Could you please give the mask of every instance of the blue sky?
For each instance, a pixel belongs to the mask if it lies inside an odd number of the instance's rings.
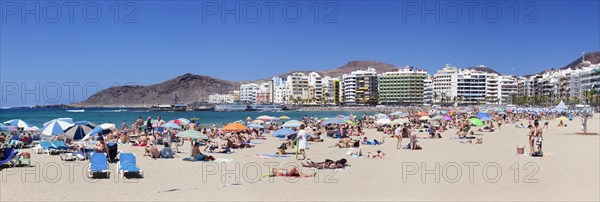
[[[61,2],[51,1],[0,1],[0,73],[2,96],[0,107],[5,107],[77,101],[94,92],[96,87],[104,88],[128,83],[143,84],[157,83],[185,73],[201,74],[228,80],[241,81],[259,79],[294,70],[316,70],[336,68],[352,60],[375,60],[400,66],[409,65],[424,68],[431,73],[448,63],[460,67],[484,64],[492,67],[502,73],[522,75],[568,64],[583,52],[600,50],[600,3],[596,1],[532,1],[481,1],[473,8],[472,21],[469,17],[470,9],[461,1],[343,1],[328,3],[324,1],[282,1],[274,9],[273,22],[269,18],[269,8],[261,1],[141,1],[129,5],[122,1],[83,1],[73,7],[74,15],[71,23],[68,7]],[[227,14],[224,22],[221,15],[238,3],[241,10],[231,12],[240,14],[240,22],[235,22],[235,15]],[[39,11],[29,11],[40,15],[37,23],[34,14],[25,14],[24,9],[32,10],[38,2],[40,7]],[[24,89],[39,90],[37,101],[33,95],[23,95]],[[71,97],[64,82],[77,82]],[[56,100],[51,91],[56,87],[52,81],[61,86]],[[439,9],[432,11],[422,19],[422,14],[435,8],[437,3]],[[118,2],[118,16],[115,23],[115,2]],[[102,15],[96,19],[95,8],[100,8]],[[297,19],[295,8],[301,8],[302,12]],[[256,14],[259,5],[261,16],[254,21]],[[61,12],[60,18],[56,18],[56,10]],[[319,15],[315,23],[315,9]],[[441,19],[436,22],[436,14]]]

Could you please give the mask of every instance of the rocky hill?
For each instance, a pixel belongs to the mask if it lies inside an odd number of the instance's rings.
[[[562,70],[567,69],[581,69],[579,68],[590,66],[590,64],[599,64],[600,62],[600,51],[596,52],[591,52],[584,54],[584,57],[586,62],[584,62],[582,57],[579,57],[570,63],[563,67],[558,68]],[[540,72],[536,74],[542,74],[548,71],[555,70],[554,67],[553,69],[545,70]],[[524,77],[528,77],[534,75],[536,75],[534,74],[530,74],[528,75],[524,75]]]
[[[188,73],[157,84],[145,86],[122,86],[105,89],[93,95],[86,100],[80,103],[73,103],[74,106],[88,107],[101,106],[105,107],[110,106],[118,107],[123,106],[146,107],[159,104],[172,104],[174,101],[174,94],[178,95],[179,103],[189,103],[207,99],[208,95],[216,93],[226,93],[231,90],[239,89],[239,83],[217,79],[211,77],[199,75],[194,75]]]

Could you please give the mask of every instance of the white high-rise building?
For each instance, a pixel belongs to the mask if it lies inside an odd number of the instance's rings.
[[[433,93],[433,103],[441,103],[442,101],[447,102],[453,98],[457,96],[458,68],[446,65],[442,70],[438,70],[436,74],[433,75],[433,84],[434,88]]]
[[[374,68],[369,68],[366,70],[361,70],[353,71],[349,74],[344,74],[341,79],[343,92],[342,97],[343,98],[342,102],[348,105],[365,104],[376,104],[378,100],[378,75]]]
[[[274,76],[271,80],[273,84],[273,97],[272,99],[274,104],[289,104],[289,102],[287,102],[288,96],[289,98],[288,92],[288,88],[286,84],[286,80],[278,76]]]
[[[288,89],[288,97],[286,100],[291,103],[302,103],[309,99],[308,78],[305,73],[297,72],[295,73],[291,73],[293,74],[287,76],[286,84]]]
[[[310,95],[311,98],[314,98],[314,103],[322,103],[323,99],[323,85],[321,76],[318,73],[314,72],[310,72],[308,78],[308,84],[311,89],[310,91],[311,91],[313,95]]]
[[[255,83],[247,83],[249,84],[244,84],[240,85],[240,101],[246,103],[256,103],[257,93],[258,95],[259,89],[259,85]]]
[[[423,80],[423,103],[425,104],[429,104],[433,102],[434,85],[433,84],[433,77],[430,76]]]

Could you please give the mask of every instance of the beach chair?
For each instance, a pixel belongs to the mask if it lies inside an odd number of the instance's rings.
[[[89,168],[88,170],[90,174],[90,178],[94,176],[94,174],[99,174],[106,173],[106,177],[109,177],[109,167],[106,153],[97,153],[95,152],[91,154]]]
[[[52,143],[56,149],[56,150],[61,151],[67,151],[71,148],[62,140],[56,140],[52,142]]]
[[[51,142],[47,141],[40,141],[40,142],[37,148],[36,149],[36,153],[39,153],[40,149],[42,152],[46,152],[49,156],[52,151],[56,151],[56,148]]]
[[[143,177],[143,172],[137,165],[136,159],[136,155],[132,153],[120,153],[119,156],[119,162],[117,163],[119,175],[123,178],[126,172],[127,173],[135,173],[139,174],[140,177]]]
[[[12,160],[16,160],[17,156],[16,154],[17,154],[16,150],[13,148],[5,148],[4,150],[3,148],[4,159],[0,159],[0,165],[8,164],[10,166],[14,166],[17,164]]]

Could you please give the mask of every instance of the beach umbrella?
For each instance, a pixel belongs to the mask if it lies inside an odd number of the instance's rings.
[[[473,125],[478,126],[482,126],[484,125],[483,121],[477,118],[470,118],[469,120]]]
[[[484,117],[488,117],[489,119],[490,115],[490,114],[486,112],[482,112],[484,111],[477,113],[476,116],[480,119]]]
[[[7,126],[6,130],[3,131],[14,132],[18,132],[18,128],[15,126]]]
[[[407,113],[406,112],[398,111],[396,112],[394,112],[389,115],[396,116],[406,116]]]
[[[570,119],[564,116],[562,116],[555,119],[558,120],[568,120]]]
[[[286,122],[281,126],[284,127],[300,127],[300,125],[304,124],[303,122],[296,120],[291,120]]]
[[[430,115],[426,112],[424,111],[420,111],[422,112],[419,112],[415,115],[420,116],[422,117],[423,116],[428,116]]]
[[[61,134],[64,134],[64,130],[65,130],[70,127],[73,126],[73,123],[63,122],[65,121],[61,121],[55,120],[57,121],[53,121],[48,124],[41,130],[41,134],[48,136],[53,136]]]
[[[86,121],[79,121],[74,123],[74,125],[70,127],[65,130],[64,131],[65,136],[66,136],[73,140],[79,140],[86,136],[86,134],[87,134],[93,130],[96,126],[94,123]]]
[[[349,120],[345,120],[346,123],[352,125],[350,126],[354,126],[357,124],[353,121]],[[389,120],[388,118],[387,120]]]
[[[378,119],[388,119],[390,118],[386,115],[381,113],[377,114],[374,116]]]
[[[261,115],[263,116],[260,116],[256,118],[257,120],[270,121],[275,120],[274,117],[265,115]]]
[[[285,116],[280,116],[279,119],[284,120],[292,119],[290,117],[283,115]]]
[[[188,119],[184,118],[178,118],[180,119],[176,119],[180,121],[181,125],[187,125],[191,123],[192,122]]]
[[[512,113],[513,111],[513,109],[510,108],[503,110],[508,113]]]
[[[187,130],[179,132],[174,136],[179,137],[185,138],[198,139],[206,140],[210,139],[205,135],[204,136],[201,132],[194,130]]]
[[[44,127],[51,123],[51,122],[56,121],[61,121],[73,124],[74,122],[72,118],[58,118],[51,120],[44,123],[43,126]]]
[[[507,113],[503,111],[499,111],[498,114],[502,115],[507,114]]]
[[[483,121],[487,121],[491,120],[491,117],[487,117],[486,116],[479,118],[479,119]]]
[[[379,120],[375,121],[376,124],[381,125],[390,124],[392,121],[388,119],[377,119]]]
[[[40,129],[36,126],[31,126],[33,127],[28,127],[23,130],[31,132],[40,131]]]
[[[161,127],[168,129],[181,129],[181,126],[171,121],[170,122],[166,122],[168,123],[162,125]]]
[[[445,110],[442,110],[441,113],[442,114],[446,115],[450,113],[449,112]]]
[[[257,120],[259,119],[253,121],[250,123],[257,124],[262,124],[266,122],[262,120]]]
[[[323,121],[329,119],[328,117],[325,117],[318,120]]]
[[[426,120],[430,120],[432,118],[428,116],[422,116],[418,119],[422,121]]]
[[[400,124],[409,123],[409,120],[405,118],[401,119],[396,119],[390,122],[390,124],[397,125],[395,124]]]
[[[32,125],[20,119],[14,119],[10,120],[3,123],[6,124],[20,128],[22,128],[31,127]]]
[[[231,123],[229,124],[228,124],[223,127],[223,131],[226,132],[236,132],[241,131],[248,130],[248,128],[242,124],[240,123]]]
[[[115,124],[106,123],[97,126],[84,137],[83,136],[82,140],[87,140],[93,136],[97,134],[101,134],[102,135],[113,132],[118,130],[115,125]]]
[[[264,126],[257,124],[248,124],[247,127],[253,128],[257,128],[261,129],[265,127]]]
[[[342,119],[335,117],[337,118],[331,118],[324,121],[323,121],[322,125],[335,124],[346,124],[346,122]]]
[[[437,115],[432,118],[430,119],[435,120],[442,120],[443,118],[443,116],[441,115]]]
[[[281,128],[283,129],[280,129],[272,133],[273,136],[282,138],[286,136],[286,135],[290,135],[297,134],[297,132],[293,130],[285,128]]]
[[[450,121],[454,119],[450,116],[446,115],[442,117],[444,118],[443,119],[447,121]]]

